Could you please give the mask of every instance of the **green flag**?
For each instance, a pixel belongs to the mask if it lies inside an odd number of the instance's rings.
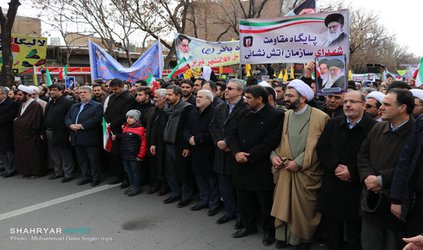
[[[153,81],[154,83],[155,79],[151,72],[150,71],[148,78],[145,79],[146,83],[147,81],[147,86],[150,86]]]
[[[63,79],[67,79],[66,78],[68,75],[68,66],[70,65],[66,64],[64,68],[63,75],[64,76]]]
[[[48,87],[52,85],[52,80],[50,74],[50,73],[47,67],[46,68],[46,86]]]

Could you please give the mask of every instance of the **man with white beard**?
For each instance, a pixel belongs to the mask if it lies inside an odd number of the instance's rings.
[[[344,64],[341,60],[337,59],[332,59],[327,62],[327,67],[328,65],[330,78],[322,87],[325,88],[331,88],[338,87],[342,89],[344,89],[345,88],[346,80],[344,72]]]
[[[327,41],[322,45],[325,47],[331,47],[339,44],[345,40],[343,39],[348,39],[348,35],[343,32],[344,20],[344,19],[343,15],[338,13],[328,15],[325,19],[325,25],[328,29],[328,37]]]

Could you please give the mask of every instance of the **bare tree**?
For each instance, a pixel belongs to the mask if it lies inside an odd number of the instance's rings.
[[[16,14],[18,9],[21,4],[19,0],[11,0],[9,3],[9,8],[5,17],[4,13],[0,6],[0,19],[1,33],[2,57],[3,60],[2,65],[2,81],[0,84],[10,87],[14,84],[13,61],[13,57],[11,47],[11,33],[13,25],[15,20]]]
[[[225,34],[229,32],[230,30],[239,36],[238,24],[241,19],[256,18],[260,18],[267,4],[269,4],[270,0],[252,0],[248,1],[236,0],[216,0],[209,3],[214,3],[213,8],[218,8],[218,12],[223,13],[223,15],[215,15],[224,25],[222,33],[217,36],[218,40]]]
[[[107,49],[109,54],[114,55],[115,41],[116,43],[114,29],[115,27],[111,17],[116,13],[109,1],[97,0],[68,0],[70,5],[73,7],[73,13],[79,16],[84,19],[87,25],[102,39],[102,43]]]
[[[115,0],[114,3],[117,8],[123,10],[122,14],[127,16],[127,19],[134,23],[136,27],[144,32],[154,39],[158,39],[174,32],[185,33],[188,10],[193,1],[191,0],[147,0],[143,1],[133,0]],[[174,42],[170,43],[162,39],[161,42],[170,51],[165,61],[168,63],[175,53]]]
[[[113,29],[113,34],[122,42],[119,47],[123,49],[125,51],[129,65],[132,65],[132,60],[130,54],[130,47],[131,45],[130,40],[130,36],[136,31],[135,26],[135,24],[133,23],[128,15],[126,15],[128,8],[118,8],[119,6],[113,0],[113,6],[114,4],[116,11],[117,9],[117,13],[111,17],[112,20],[116,25],[118,29]],[[128,6],[123,6],[126,7]]]
[[[82,21],[78,16],[74,14],[73,10],[68,1],[59,0],[54,2],[43,0],[34,0],[33,5],[34,9],[39,9],[38,17],[42,19],[44,23],[48,24],[50,26],[55,30],[59,32],[64,41],[66,49],[66,64],[70,65],[70,57],[74,49],[74,42],[84,37],[79,36],[80,32],[78,30],[78,23]]]

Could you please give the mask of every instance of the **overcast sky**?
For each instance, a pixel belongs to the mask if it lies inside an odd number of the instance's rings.
[[[395,35],[398,43],[402,45],[408,46],[410,52],[414,53],[416,56],[423,57],[423,41],[422,43],[423,34],[420,34],[422,25],[422,22],[420,18],[423,15],[421,11],[423,6],[423,1],[419,0],[400,0],[402,1],[394,0],[351,0],[353,8],[362,9],[375,12],[380,16],[380,21],[386,28],[388,32]],[[34,12],[27,6],[25,6],[25,1],[22,1],[23,5],[20,6],[18,10],[18,14],[24,16],[33,16]],[[325,5],[332,0],[317,0],[318,8]],[[0,0],[0,6],[7,9],[9,0]]]
[[[410,52],[414,53],[416,56],[423,57],[423,45],[422,41],[423,35],[422,28],[422,22],[420,18],[423,14],[421,10],[423,6],[423,1],[419,0],[352,0],[351,2],[353,8],[376,12],[380,16],[380,21],[390,34],[394,34],[399,44],[408,46]],[[317,0],[318,8],[332,1],[326,0]]]

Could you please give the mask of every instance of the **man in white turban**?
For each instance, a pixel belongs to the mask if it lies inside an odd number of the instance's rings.
[[[45,174],[46,168],[44,153],[44,149],[43,142],[41,138],[43,119],[43,112],[42,108],[31,96],[35,91],[31,88],[21,84],[18,86],[18,90],[16,96],[21,105],[17,117],[14,122],[15,161],[18,172],[25,177],[41,176]]]
[[[423,114],[423,90],[421,89],[412,89],[410,90],[412,93],[414,98],[415,106],[413,110],[413,115],[416,119],[419,115]]]
[[[29,86],[29,88],[31,88],[34,92],[31,96],[32,98],[40,104],[43,109],[43,113],[44,113],[46,105],[47,105],[47,102],[39,98],[39,93],[40,95],[41,91],[39,87],[35,86],[31,85],[33,86]]]
[[[315,150],[319,138],[329,118],[327,114],[317,109],[311,107],[306,103],[314,98],[314,92],[307,84],[300,80],[293,80],[288,84],[284,99],[288,110],[285,114],[281,141],[278,147],[271,155],[272,166],[276,186],[274,196],[274,200],[271,215],[275,217],[277,248],[287,247],[287,244],[298,246],[302,249],[309,249],[314,233],[320,222],[321,215],[316,210],[317,193],[320,187],[321,179],[323,171],[320,167]]]
[[[382,120],[381,115],[382,117],[382,113],[379,109],[383,103],[383,99],[385,98],[385,94],[381,92],[377,91],[371,91],[366,97],[366,113],[373,119],[379,122],[383,121]]]

